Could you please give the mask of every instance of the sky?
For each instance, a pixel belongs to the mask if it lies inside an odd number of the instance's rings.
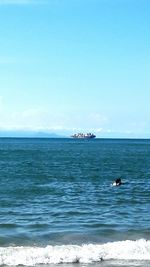
[[[67,136],[77,132],[93,132],[98,137],[150,138],[150,77],[149,73],[150,67],[150,0],[144,0],[38,0],[0,0],[0,131],[15,131],[22,130],[52,132]]]

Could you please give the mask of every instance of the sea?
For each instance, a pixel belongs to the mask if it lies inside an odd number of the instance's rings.
[[[109,139],[97,138],[89,140],[85,140],[66,138],[34,138],[0,138],[0,266],[5,266],[75,267],[131,267],[135,266],[150,267],[150,140],[143,139]],[[113,181],[117,178],[122,178],[122,186],[112,186]]]

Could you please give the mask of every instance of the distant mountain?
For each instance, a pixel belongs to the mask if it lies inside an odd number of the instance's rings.
[[[55,133],[40,132],[36,132],[38,133],[34,133],[34,137],[41,138],[62,138],[66,136],[59,135]]]
[[[17,130],[19,131],[7,130],[9,131],[0,130],[0,137],[4,137],[25,138],[63,138],[66,136],[59,135],[55,133],[46,132],[38,131],[39,132],[33,131],[25,131]]]

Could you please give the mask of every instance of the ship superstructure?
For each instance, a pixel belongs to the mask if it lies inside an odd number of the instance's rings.
[[[94,138],[97,136],[92,133],[75,133],[77,134],[73,134],[71,137],[79,139],[89,139]]]

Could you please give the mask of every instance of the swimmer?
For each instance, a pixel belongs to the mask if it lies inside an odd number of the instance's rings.
[[[121,178],[117,178],[113,183],[113,186],[120,186],[122,183]]]

